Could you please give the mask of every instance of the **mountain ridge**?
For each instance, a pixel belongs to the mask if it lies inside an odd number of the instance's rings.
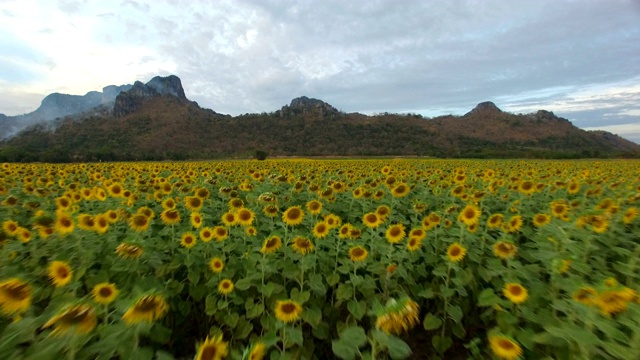
[[[203,108],[186,98],[180,79],[173,75],[166,77],[155,77],[145,84],[137,82],[116,95],[112,107],[102,104],[91,111],[59,118],[52,122],[31,126],[15,137],[0,142],[0,161],[70,161],[200,159],[230,157],[250,157],[257,149],[281,156],[328,155],[360,156],[375,155],[408,155],[449,157],[640,157],[640,145],[606,132],[589,132],[575,127],[570,121],[545,110],[523,115],[517,115],[502,111],[493,102],[482,102],[463,116],[450,115],[430,118],[409,114],[383,114],[370,116],[357,113],[344,113],[322,100],[301,96],[271,113],[246,114],[233,117]]]

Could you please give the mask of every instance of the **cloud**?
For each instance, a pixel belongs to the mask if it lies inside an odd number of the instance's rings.
[[[493,101],[506,111],[525,112],[548,109],[580,126],[613,125],[637,123],[640,71],[640,9],[634,0],[571,2],[550,0],[506,2],[500,0],[441,2],[347,1],[332,0],[320,1],[231,0],[190,2],[130,0],[113,2],[45,1],[8,1],[0,14],[0,54],[6,54],[5,40],[10,38],[35,50],[38,55],[28,75],[39,79],[24,87],[21,79],[6,77],[7,87],[44,95],[54,91],[82,94],[109,84],[121,84],[172,73],[181,77],[188,97],[215,111],[234,114],[275,110],[301,94],[322,99],[347,112],[415,112],[430,116],[450,113],[463,115],[481,101]],[[29,56],[18,52],[2,57],[3,64],[28,64]]]

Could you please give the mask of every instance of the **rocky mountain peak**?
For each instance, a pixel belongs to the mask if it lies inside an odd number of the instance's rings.
[[[121,117],[136,111],[141,107],[144,102],[152,98],[165,95],[173,96],[181,100],[187,101],[180,79],[176,75],[172,75],[165,77],[156,76],[145,84],[137,80],[129,90],[120,92],[115,101],[113,112],[116,117]]]
[[[490,101],[485,101],[487,102],[482,102],[476,105],[471,111],[464,115],[466,116],[472,114],[483,112],[502,112],[502,110],[497,107],[494,103]]]
[[[309,98],[305,96],[301,96],[293,99],[289,105],[284,105],[280,111],[280,116],[287,116],[293,114],[302,114],[314,112],[320,112],[323,116],[326,115],[338,114],[339,112],[336,108],[329,104],[321,100],[313,98]]]

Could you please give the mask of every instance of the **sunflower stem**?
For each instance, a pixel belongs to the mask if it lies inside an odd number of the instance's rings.
[[[443,321],[441,333],[441,338],[444,338],[446,330],[446,325],[448,317],[447,313],[447,309],[449,304],[449,298],[448,296],[444,298],[443,317]],[[451,263],[449,263],[448,266],[447,275],[445,281],[445,287],[448,291],[449,286],[451,267]]]

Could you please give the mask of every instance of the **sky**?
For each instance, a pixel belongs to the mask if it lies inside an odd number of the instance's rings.
[[[323,100],[344,112],[379,113],[419,113],[430,117],[447,114],[462,115],[482,101],[492,101],[505,112],[529,113],[544,109],[568,119],[579,128],[608,130],[640,144],[640,0],[452,0],[448,1],[376,0],[300,0],[296,1],[254,0],[213,1],[177,0],[126,0],[122,1],[80,0],[0,0],[0,113],[15,115],[34,111],[46,95],[55,92],[82,95],[109,85],[121,85],[172,74],[180,76],[187,97],[216,112],[234,115],[275,111],[302,95]]]

